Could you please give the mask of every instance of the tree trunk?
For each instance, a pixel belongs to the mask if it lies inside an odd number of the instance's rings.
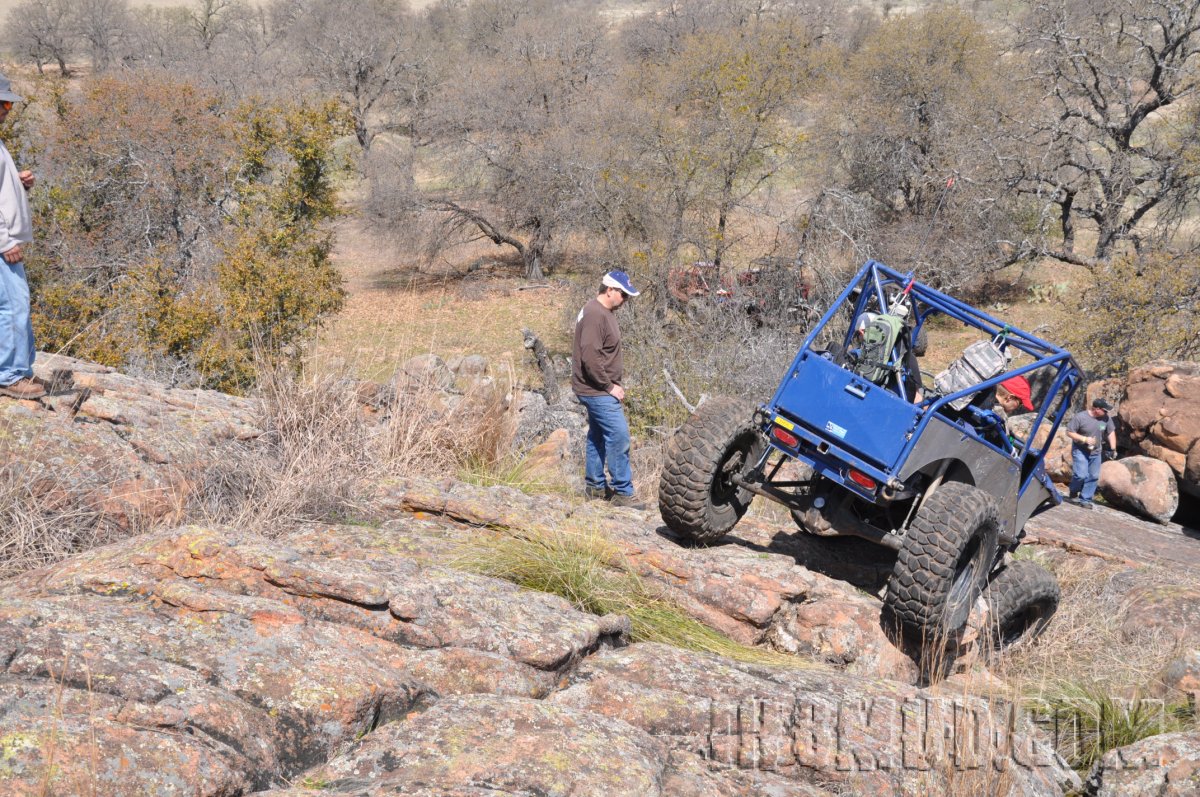
[[[1073,254],[1074,250],[1075,232],[1074,225],[1073,208],[1074,192],[1065,192],[1064,198],[1060,201],[1061,219],[1061,226],[1063,238],[1063,251],[1069,254]]]
[[[522,254],[525,270],[525,278],[533,283],[544,279],[544,272],[542,266],[543,253],[541,247],[532,243],[526,246]]]
[[[525,268],[525,278],[533,283],[544,279],[543,260],[544,252],[549,240],[549,234],[545,232],[540,219],[535,219],[533,223],[533,234],[528,244],[525,245],[521,252]]]
[[[371,141],[365,120],[361,118],[355,118],[355,136],[365,157],[368,154],[370,149]]]

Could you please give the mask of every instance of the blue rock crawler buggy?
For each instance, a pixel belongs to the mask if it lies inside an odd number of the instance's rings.
[[[660,483],[659,502],[663,521],[676,533],[697,543],[713,543],[735,527],[756,494],[786,505],[803,532],[825,536],[855,535],[896,551],[897,557],[884,597],[885,617],[906,636],[920,640],[944,639],[961,629],[981,592],[989,591],[994,642],[1001,647],[1040,633],[1057,607],[1060,592],[1053,576],[1035,563],[1004,556],[1019,545],[1027,519],[1061,502],[1042,466],[1047,447],[1069,407],[1081,375],[1068,352],[872,260],[867,262],[807,337],[770,402],[759,407],[726,400],[707,401],[672,437]],[[915,355],[922,354],[926,321],[938,313],[980,331],[980,339],[936,378],[920,372]],[[1034,387],[1035,412],[1006,420],[994,411],[995,387],[1016,374],[1026,376]]]

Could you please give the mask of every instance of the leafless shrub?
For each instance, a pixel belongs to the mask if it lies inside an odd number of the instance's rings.
[[[47,484],[34,482],[19,464],[11,464],[0,469],[0,578],[59,560],[73,553],[111,541],[116,531],[111,524],[104,523],[102,514],[90,508],[69,491],[49,489]]]
[[[489,383],[462,395],[451,395],[430,384],[418,384],[384,400],[372,411],[357,392],[358,383],[338,374],[299,376],[277,369],[260,381],[263,421],[267,434],[263,444],[245,448],[207,470],[203,488],[192,501],[193,512],[211,521],[221,522],[270,534],[300,520],[327,521],[369,515],[369,499],[377,487],[386,480],[411,475],[441,475],[494,466],[504,458],[508,439],[504,388]]]
[[[647,431],[667,434],[686,419],[688,411],[671,385],[671,381],[693,406],[704,396],[722,395],[764,401],[771,396],[807,333],[815,310],[800,297],[795,276],[789,277],[792,294],[781,301],[770,282],[725,297],[713,292],[681,304],[668,293],[665,280],[649,276],[635,280],[643,294],[618,311],[623,341],[627,407],[635,437],[643,437]],[[589,282],[579,286],[569,307],[568,325],[573,325],[576,311],[594,296],[596,288]]]

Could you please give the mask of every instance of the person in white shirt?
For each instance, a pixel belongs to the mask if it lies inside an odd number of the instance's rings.
[[[0,271],[0,394],[19,399],[35,399],[45,395],[45,388],[33,378],[34,343],[30,312],[30,294],[24,266],[24,246],[32,242],[32,220],[26,193],[34,186],[35,178],[30,170],[19,171],[6,147],[0,142]],[[15,102],[22,102],[23,98],[12,91],[11,81],[0,73],[0,125],[5,121]]]

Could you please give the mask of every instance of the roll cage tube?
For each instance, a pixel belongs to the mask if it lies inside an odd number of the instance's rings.
[[[1049,367],[1055,369],[1055,376],[1038,409],[1027,439],[1022,441],[1022,461],[1042,458],[1045,449],[1034,449],[1031,444],[1042,423],[1049,417],[1051,425],[1047,440],[1052,439],[1068,409],[1071,399],[1080,383],[1080,371],[1069,352],[913,279],[912,274],[903,275],[876,261],[870,259],[846,286],[806,337],[767,409],[771,417],[779,406],[790,376],[797,371],[803,359],[815,351],[814,344],[858,289],[859,295],[854,299],[852,316],[842,339],[843,348],[848,348],[859,319],[875,301],[879,312],[889,312],[889,300],[906,291],[914,316],[911,345],[927,319],[935,313],[941,313],[1000,340],[1001,348],[1012,346],[1032,358],[1033,362],[1005,372],[949,395],[927,398],[916,405],[921,410],[917,425],[908,431],[908,441],[890,470],[894,472],[905,460],[935,413],[946,410],[951,401],[990,389],[1006,379]],[[1023,468],[1019,494],[1023,494],[1035,474],[1036,467]],[[1050,412],[1061,391],[1062,396],[1051,417]],[[874,475],[891,476],[877,470]]]

